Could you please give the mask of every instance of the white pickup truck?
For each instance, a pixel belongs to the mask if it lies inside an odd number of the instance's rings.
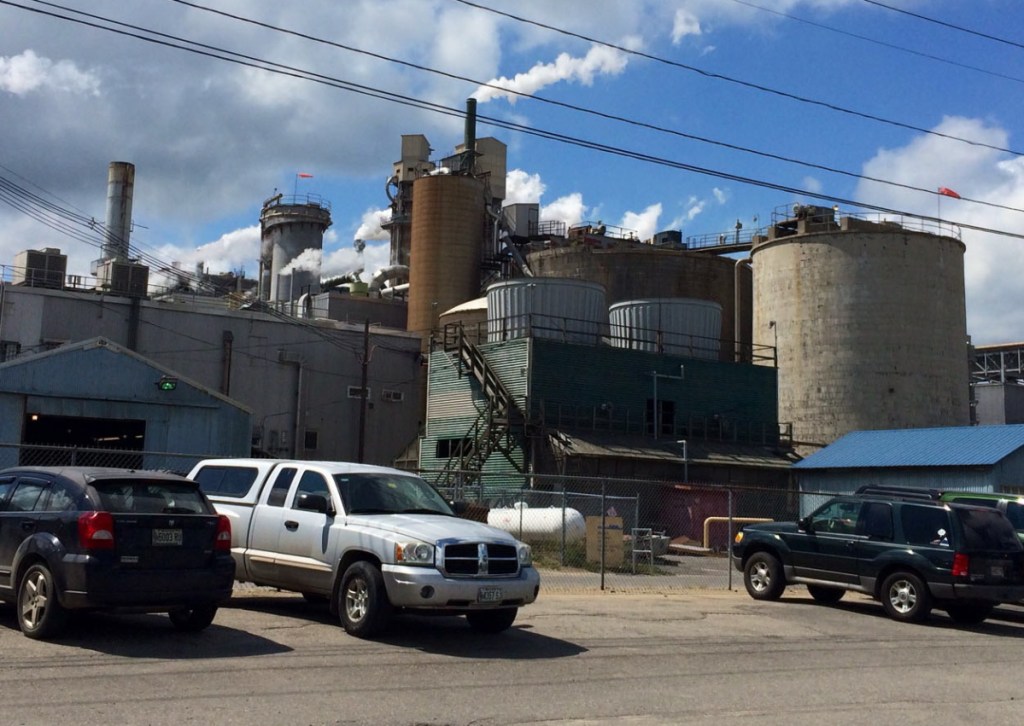
[[[347,632],[363,639],[380,633],[396,609],[428,614],[465,615],[470,626],[479,632],[498,633],[511,627],[520,606],[534,602],[539,592],[540,578],[532,564],[530,547],[507,533],[484,524],[457,517],[451,505],[424,479],[400,470],[354,463],[265,459],[205,459],[189,472],[218,510],[230,518],[237,580],[303,593],[308,600],[327,600]]]

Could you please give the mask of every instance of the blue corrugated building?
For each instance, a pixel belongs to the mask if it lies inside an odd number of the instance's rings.
[[[858,431],[845,435],[830,445],[794,465],[793,470],[802,493],[849,493],[864,485],[893,485],[981,492],[1003,491],[1024,493],[1024,425],[976,426],[913,429]],[[812,498],[805,498],[806,507]]]

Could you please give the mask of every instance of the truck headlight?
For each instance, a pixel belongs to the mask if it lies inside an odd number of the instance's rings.
[[[435,562],[435,546],[425,543],[410,542],[412,543],[395,543],[395,559],[396,563],[409,565],[416,565],[433,566]]]
[[[744,535],[742,531],[738,532],[737,532],[734,538],[734,543],[737,544],[741,544],[744,537]]]
[[[532,565],[532,550],[530,546],[526,544],[520,543],[518,546],[518,557],[520,566],[523,567]]]

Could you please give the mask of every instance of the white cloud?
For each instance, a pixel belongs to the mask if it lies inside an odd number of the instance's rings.
[[[801,183],[804,190],[813,194],[817,194],[821,192],[823,188],[823,186],[820,180],[814,177],[807,176],[803,178]]]
[[[691,222],[704,211],[706,200],[697,200],[696,198],[692,198],[688,204],[686,212],[686,220]]]
[[[323,259],[322,274],[324,278],[336,277],[357,272],[361,272],[360,279],[369,282],[376,273],[390,264],[390,245],[386,243],[367,244],[362,254],[353,247],[343,247],[326,254]]]
[[[354,239],[371,240],[389,240],[391,235],[384,229],[382,225],[391,220],[391,207],[382,209],[373,209],[367,210],[363,213],[360,225],[354,235]]]
[[[1024,278],[1024,256],[1020,255],[1021,239],[955,227],[956,222],[1000,230],[1020,230],[1021,213],[862,180],[855,194],[856,198],[879,205],[943,219],[945,233],[960,234],[966,246],[965,273],[968,331],[976,344],[1019,341],[1020,279]],[[1024,158],[1009,158],[1003,152],[932,135],[920,135],[903,147],[879,150],[863,167],[863,175],[895,181],[933,192],[944,185],[961,195],[1016,209],[1024,209]],[[947,117],[933,129],[938,133],[965,138],[1006,149],[1008,137],[1006,130],[977,119]]]
[[[685,36],[697,36],[701,35],[701,27],[699,19],[691,12],[685,8],[678,8],[675,14],[671,36],[673,44],[678,44]]]
[[[280,275],[289,274],[294,271],[306,271],[319,273],[322,263],[322,250],[318,248],[307,248],[298,256],[292,260],[280,270]]]
[[[539,203],[546,187],[542,181],[539,174],[531,174],[519,169],[513,169],[506,174],[506,195],[505,204],[528,203]]]
[[[588,210],[584,204],[582,194],[577,192],[559,198],[550,204],[542,207],[540,211],[540,220],[551,221],[564,221],[568,228],[581,223]]]
[[[473,97],[482,102],[504,97],[513,105],[518,98],[515,94],[490,87],[495,86],[523,94],[533,94],[547,86],[563,81],[577,81],[586,86],[591,86],[596,75],[617,75],[624,70],[628,62],[628,57],[625,53],[606,46],[594,45],[583,58],[575,58],[566,53],[561,53],[553,63],[538,63],[527,72],[517,74],[512,78],[503,77],[492,79],[473,93]]]
[[[621,225],[625,230],[636,231],[639,240],[648,240],[658,231],[658,220],[662,212],[662,207],[661,203],[656,203],[649,206],[641,212],[626,212],[623,216]]]
[[[184,249],[179,247],[166,245],[160,249],[158,255],[160,259],[166,259],[176,261],[184,272],[192,273],[197,265],[202,263],[206,272],[216,274],[227,272],[254,265],[259,258],[260,242],[260,225],[237,229],[222,235],[216,240],[193,249]],[[248,274],[255,276],[255,270],[247,270]]]
[[[100,79],[94,74],[79,70],[74,63],[64,60],[55,62],[47,58],[38,56],[33,50],[27,50],[18,55],[8,57],[0,56],[0,90],[7,91],[16,95],[23,95],[43,89],[82,94],[99,95]]]
[[[729,198],[728,192],[717,187],[712,189],[712,193],[717,203],[721,205],[726,203]]]

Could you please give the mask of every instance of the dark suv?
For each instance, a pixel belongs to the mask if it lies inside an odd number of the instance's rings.
[[[973,624],[985,620],[998,603],[1024,600],[1024,549],[1007,517],[996,508],[937,501],[938,491],[864,487],[854,495],[835,497],[798,522],[778,522],[748,525],[736,535],[733,551],[733,565],[743,572],[746,590],[755,600],[778,600],[787,584],[804,584],[817,602],[835,603],[850,589],[879,599],[890,616],[899,621],[923,621],[934,607],[945,610],[955,622]]]
[[[231,596],[234,575],[230,523],[225,516],[217,514],[196,483],[184,477],[165,473],[104,468],[58,467],[22,467],[0,471],[0,600],[15,602],[19,624],[24,634],[32,638],[53,637],[63,628],[70,610],[102,609],[168,613],[175,628],[197,632],[212,622],[219,604]]]

